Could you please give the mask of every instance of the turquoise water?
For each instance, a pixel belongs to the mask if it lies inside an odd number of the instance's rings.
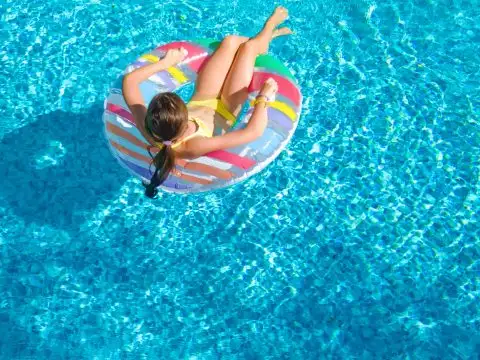
[[[304,96],[304,114],[290,145],[264,172],[239,185],[212,193],[184,196],[162,193],[157,202],[144,198],[140,182],[121,168],[111,156],[103,136],[102,105],[110,84],[129,63],[161,42],[202,37],[220,37],[229,33],[253,34],[274,6],[264,1],[80,1],[33,2],[5,0],[0,3],[0,107],[2,115],[0,131],[0,358],[4,359],[477,359],[480,355],[479,277],[480,133],[480,82],[479,78],[480,18],[478,1],[365,1],[349,2],[285,1],[296,35],[273,43],[270,51],[287,64],[299,80]]]

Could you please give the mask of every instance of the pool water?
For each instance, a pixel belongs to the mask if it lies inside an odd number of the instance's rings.
[[[268,168],[245,182],[223,190],[187,196],[162,193],[156,201],[145,198],[140,181],[130,176],[112,157],[103,135],[102,111],[104,99],[111,84],[129,63],[158,44],[180,39],[218,38],[231,33],[254,35],[275,5],[265,1],[186,0],[180,1],[68,1],[38,2],[5,0],[0,3],[0,125],[0,358],[10,359],[477,359],[480,355],[479,279],[480,133],[480,82],[479,78],[480,20],[478,1],[343,1],[286,0],[294,36],[276,40],[269,49],[297,76],[304,95],[304,112],[291,143]]]

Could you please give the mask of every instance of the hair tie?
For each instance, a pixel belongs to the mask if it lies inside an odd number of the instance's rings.
[[[172,145],[172,141],[169,140],[161,142],[163,143],[163,145],[167,146],[171,146]]]

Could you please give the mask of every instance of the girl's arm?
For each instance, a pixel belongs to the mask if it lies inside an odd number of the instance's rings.
[[[258,101],[255,107],[251,117],[246,127],[242,129],[230,132],[224,135],[208,138],[200,137],[189,140],[185,145],[185,155],[191,158],[195,158],[216,150],[221,150],[238,146],[251,142],[260,137],[263,133],[267,125],[268,120],[267,113],[268,99],[273,97],[278,90],[278,84],[271,78],[266,81],[257,97]]]
[[[154,74],[177,64],[184,59],[187,53],[184,48],[168,50],[165,57],[157,62],[137,69],[130,73],[124,76],[122,87],[123,96],[134,118],[135,122],[137,128],[150,143],[154,144],[153,140],[145,130],[145,126],[144,122],[147,113],[147,109],[144,104],[144,100],[139,87],[140,83],[144,81]]]

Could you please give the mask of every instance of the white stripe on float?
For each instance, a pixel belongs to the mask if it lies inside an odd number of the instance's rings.
[[[192,160],[195,162],[203,164],[212,166],[222,170],[228,170],[230,169],[234,166],[228,163],[204,156]]]
[[[148,144],[146,140],[143,136],[138,129],[129,122],[125,120],[120,116],[114,113],[106,112],[110,115],[105,119],[113,125],[115,125],[125,131],[134,136],[140,141],[146,144]]]
[[[108,102],[119,106],[128,111],[129,112],[130,112],[128,107],[122,94],[114,93],[110,93],[110,95],[108,98]]]
[[[125,120],[120,116],[107,110],[106,113],[105,111],[107,121],[115,125],[137,137],[139,133],[138,129],[129,122]]]
[[[211,181],[213,181],[217,178],[212,175],[209,175],[190,170],[179,166],[177,166],[177,168],[181,173],[195,177]]]
[[[162,80],[160,76],[156,74],[152,74],[148,79],[150,81],[154,84],[159,86],[166,87],[166,83]]]
[[[178,64],[180,66],[184,64],[188,64],[192,62],[205,57],[208,56],[208,52],[204,52],[197,55],[191,57],[183,61]]]

